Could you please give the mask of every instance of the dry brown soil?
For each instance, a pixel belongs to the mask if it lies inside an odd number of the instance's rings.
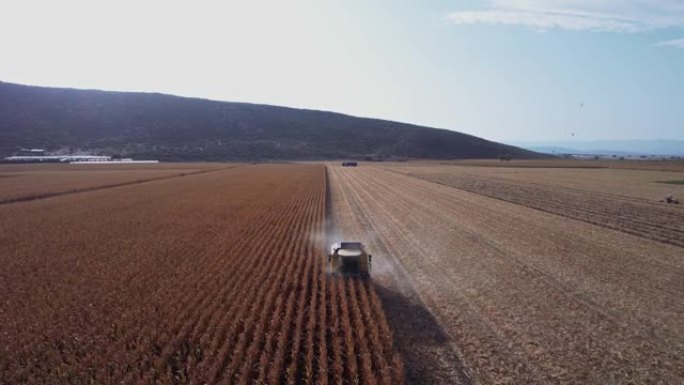
[[[482,175],[464,177],[459,167],[451,166],[453,173],[440,168],[442,184],[408,175],[405,166],[366,166],[344,168],[333,165],[328,167],[334,215],[340,238],[353,238],[367,242],[374,256],[374,281],[395,334],[395,343],[404,356],[408,380],[415,383],[549,384],[681,384],[684,372],[684,251],[681,245],[681,208],[659,205],[634,196],[614,196],[587,189],[540,183]],[[662,237],[630,234],[634,231],[653,232],[661,215],[669,219]],[[407,171],[425,178],[429,165],[421,171]],[[540,208],[536,202],[550,202]]]

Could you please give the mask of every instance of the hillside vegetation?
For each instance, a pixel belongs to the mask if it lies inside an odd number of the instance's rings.
[[[152,93],[136,93],[35,87],[0,82],[0,155],[10,155],[22,148],[35,147],[64,152],[83,151],[96,154],[119,155],[175,161],[226,160],[241,161],[351,158],[362,159],[369,157],[380,159],[415,158],[448,159],[497,158],[504,153],[516,158],[533,158],[542,156],[536,153],[457,132],[383,120],[354,117],[337,113],[263,105],[205,100]]]

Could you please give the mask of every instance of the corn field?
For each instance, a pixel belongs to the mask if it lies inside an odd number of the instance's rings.
[[[314,384],[403,384],[403,364],[393,348],[392,335],[374,287],[369,281],[329,278],[325,271],[325,243],[313,235],[325,232],[326,182],[323,165],[259,165],[236,167],[139,183],[7,204],[0,206],[0,248],[1,280],[0,327],[3,343],[0,352],[0,383],[107,384]]]

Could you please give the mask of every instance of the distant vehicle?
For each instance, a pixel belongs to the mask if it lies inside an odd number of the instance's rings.
[[[672,194],[669,194],[665,197],[666,198],[660,201],[663,202],[670,204],[678,204],[680,203],[678,199],[673,196]]]
[[[328,272],[334,276],[369,277],[371,272],[371,266],[372,256],[367,253],[362,243],[358,242],[342,242],[332,244],[330,250],[328,257]]]
[[[351,162],[343,162],[342,165],[344,167],[355,167],[357,166],[357,162],[353,162],[349,161]]]

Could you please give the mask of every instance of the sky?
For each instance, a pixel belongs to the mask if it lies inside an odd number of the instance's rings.
[[[632,139],[684,139],[684,0],[526,0],[416,1],[394,0],[191,1],[3,0],[0,4],[0,81],[36,85],[109,90],[159,92],[195,97],[335,111],[358,116],[374,117],[455,130],[497,141]]]

